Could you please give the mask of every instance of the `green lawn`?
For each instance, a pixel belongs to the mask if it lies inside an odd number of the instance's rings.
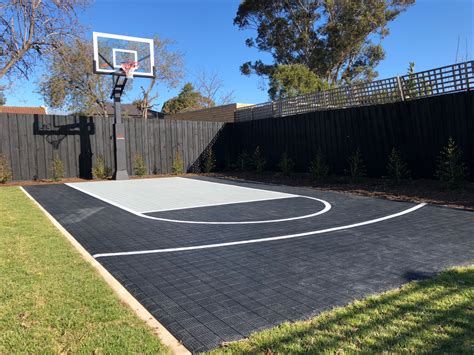
[[[347,353],[360,352],[369,353],[396,352],[470,354],[474,354],[474,266],[463,268],[453,268],[430,280],[410,283],[400,289],[391,291],[378,296],[373,296],[345,307],[326,312],[308,321],[289,323],[251,335],[248,340],[231,343],[214,352],[283,354],[292,353]]]
[[[168,352],[143,321],[137,318],[132,311],[120,302],[113,292],[89,264],[85,262],[69,243],[34,204],[17,187],[0,187],[0,353],[60,353],[159,353]]]

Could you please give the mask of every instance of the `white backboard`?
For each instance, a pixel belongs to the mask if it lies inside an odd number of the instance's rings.
[[[94,66],[94,72],[98,74],[115,74],[124,75],[120,68],[123,63],[130,62],[136,62],[138,66],[134,73],[134,77],[154,77],[154,43],[153,39],[127,36],[96,32],[93,32]]]

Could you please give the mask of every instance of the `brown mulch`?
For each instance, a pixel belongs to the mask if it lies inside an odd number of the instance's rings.
[[[59,184],[79,182],[89,182],[93,180],[88,180],[90,179],[73,178],[63,178],[63,179],[56,181],[50,179],[30,180],[13,181],[9,181],[5,183],[0,183],[0,187],[5,186],[21,186],[42,185]],[[158,174],[156,175],[134,176],[129,177],[132,179],[138,179],[161,178],[166,177],[187,176],[196,176],[196,174],[182,174],[178,175],[174,174]],[[106,181],[111,179],[94,179],[93,181]]]
[[[4,186],[21,186],[42,185],[61,184],[65,183],[82,182],[89,181],[89,180],[77,178],[66,178],[56,181],[48,179],[30,180],[10,181],[0,184],[0,188]]]
[[[385,179],[369,178],[365,178],[358,182],[354,182],[348,177],[336,176],[327,178],[324,182],[313,182],[310,178],[309,174],[295,174],[290,177],[284,176],[278,173],[265,172],[260,174],[245,172],[231,172],[223,174],[212,174],[212,176],[219,177],[224,177],[228,179],[246,180],[285,185],[310,187],[321,190],[342,192],[354,194],[388,199],[391,200],[413,202],[419,203],[423,202],[474,211],[474,183],[470,182],[466,182],[462,188],[451,190],[447,189],[443,184],[438,181],[425,179],[409,180],[396,185]]]
[[[330,177],[326,180],[321,182],[313,182],[308,174],[295,174],[290,177],[284,176],[278,173],[266,172],[260,174],[249,172],[228,172],[224,173],[200,174],[214,177],[239,180],[255,181],[274,184],[309,187],[322,190],[342,192],[366,196],[376,197],[399,201],[418,202],[423,202],[474,211],[474,183],[466,182],[461,189],[450,190],[438,181],[425,179],[409,180],[395,186],[386,179],[366,178],[359,182],[353,182],[347,177],[338,176]],[[0,186],[20,186],[85,182],[90,180],[75,178],[66,178],[59,181],[47,180],[10,181]],[[157,178],[178,176],[169,174],[159,174],[161,175],[132,176],[131,179]],[[199,174],[184,174],[180,176],[199,176]]]

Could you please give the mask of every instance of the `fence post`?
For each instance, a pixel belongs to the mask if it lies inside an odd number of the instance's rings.
[[[405,99],[402,85],[401,80],[399,76],[396,77],[397,83],[397,84],[401,100],[401,101],[405,101]]]
[[[467,91],[470,91],[469,74],[469,68],[468,63],[467,61],[464,65],[465,69],[465,75],[466,79]],[[472,62],[471,63],[472,65]]]

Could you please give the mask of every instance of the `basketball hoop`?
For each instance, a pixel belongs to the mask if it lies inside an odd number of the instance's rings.
[[[121,70],[124,72],[127,79],[133,79],[134,73],[137,68],[138,70],[139,65],[138,62],[134,61],[129,61],[131,62],[126,62],[121,64]]]

